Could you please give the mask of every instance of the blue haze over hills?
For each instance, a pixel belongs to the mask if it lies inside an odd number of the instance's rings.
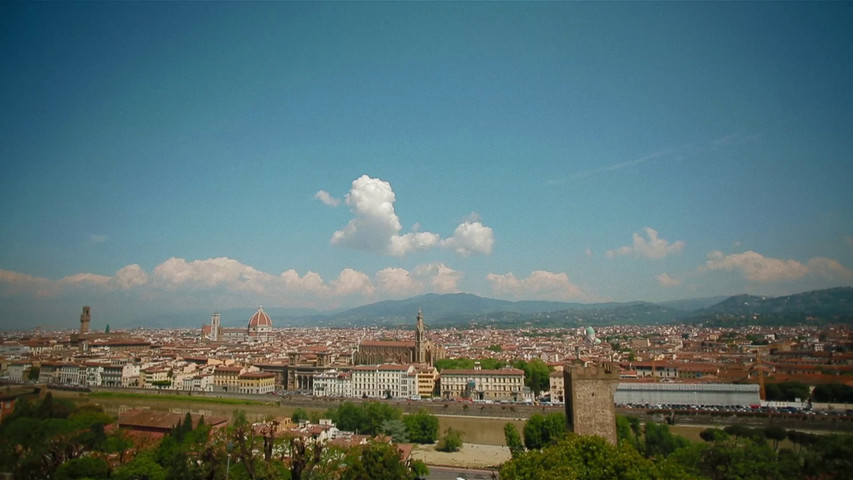
[[[638,301],[631,302],[581,303],[542,301],[506,301],[469,294],[428,294],[401,300],[382,301],[350,309],[328,312],[305,309],[265,308],[276,327],[300,327],[313,326],[329,328],[367,327],[374,326],[412,328],[418,309],[423,311],[427,325],[432,328],[451,327],[578,327],[584,325],[634,325],[676,323],[686,323],[739,326],[750,324],[853,323],[853,287],[840,287],[778,297],[739,295],[728,297],[708,297],[658,303]],[[211,312],[185,312],[127,319],[100,319],[94,307],[92,329],[101,330],[107,322],[114,328],[198,328],[209,322]],[[255,308],[221,310],[223,326],[237,327],[245,325]],[[50,329],[50,325],[42,325],[42,329]]]

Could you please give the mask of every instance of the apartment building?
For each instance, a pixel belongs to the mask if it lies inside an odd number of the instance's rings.
[[[63,385],[67,385],[80,386],[85,385],[85,368],[75,363],[62,363],[59,367],[59,383]]]
[[[102,386],[103,374],[105,364],[102,362],[85,362],[81,368],[84,370],[85,384],[87,386]]]
[[[221,366],[216,367],[214,371],[213,384],[213,390],[223,392],[240,392],[240,381],[239,376],[246,370],[245,367],[239,366]]]
[[[435,367],[427,366],[419,366],[416,371],[417,379],[417,395],[423,398],[433,397],[437,392],[437,387],[439,380],[439,372]]]
[[[45,384],[59,384],[60,372],[61,363],[53,362],[42,362],[40,368],[38,382]]]
[[[264,372],[246,372],[238,375],[239,387],[240,393],[249,394],[265,394],[274,392],[275,388],[275,374]]]
[[[323,372],[314,376],[313,381],[313,395],[318,396],[341,397],[353,397],[353,385],[351,373],[334,370]]]
[[[156,366],[154,367],[149,367],[142,370],[140,374],[141,388],[160,388],[159,385],[163,385],[163,383],[170,380],[168,368]]]
[[[14,362],[8,365],[7,374],[10,381],[14,383],[22,383],[28,380],[29,371],[32,366],[30,362]]]
[[[549,389],[551,402],[565,402],[565,387],[564,372],[561,370],[552,372],[549,375]]]
[[[181,388],[184,390],[189,391],[208,392],[213,391],[213,374],[200,374],[196,375],[183,377]]]
[[[357,397],[380,398],[409,398],[417,393],[417,377],[415,367],[411,365],[391,364],[372,366],[361,366],[353,367],[351,371],[352,395]]]
[[[524,391],[524,370],[509,368],[494,370],[484,370],[476,366],[474,369],[445,370],[441,372],[440,383],[441,397],[449,399],[460,397],[478,400],[496,400],[519,401],[523,399]]]

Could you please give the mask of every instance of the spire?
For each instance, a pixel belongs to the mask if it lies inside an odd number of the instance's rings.
[[[419,342],[423,341],[424,333],[425,327],[424,329],[423,317],[421,309],[419,308],[417,317],[416,332],[416,341]]]

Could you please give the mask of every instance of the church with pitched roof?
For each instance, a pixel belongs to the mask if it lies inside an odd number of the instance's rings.
[[[435,361],[444,357],[444,349],[427,338],[422,313],[419,309],[418,313],[414,341],[361,341],[353,355],[353,365],[375,365],[387,363],[402,364],[415,364],[432,366]]]

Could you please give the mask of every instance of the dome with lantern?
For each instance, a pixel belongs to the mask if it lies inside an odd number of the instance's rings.
[[[268,314],[264,311],[262,307],[259,307],[257,311],[250,319],[248,324],[249,334],[251,335],[255,335],[259,333],[269,333],[272,329],[272,321]]]

